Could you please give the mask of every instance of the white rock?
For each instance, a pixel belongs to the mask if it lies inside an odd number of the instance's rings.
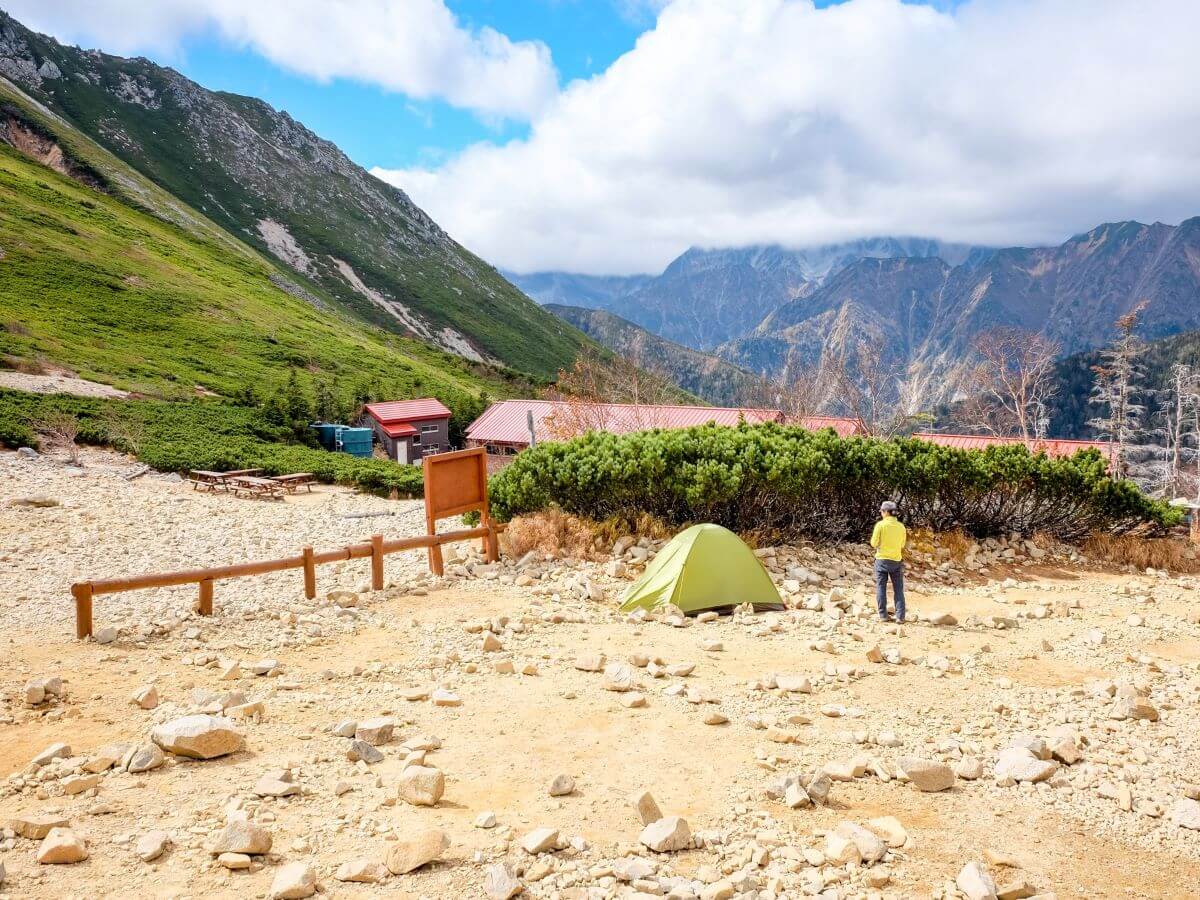
[[[271,900],[302,900],[316,893],[316,879],[314,871],[306,862],[292,862],[281,866],[276,872],[271,884],[270,893]]]
[[[193,715],[176,719],[155,727],[151,734],[152,740],[163,749],[181,756],[200,759],[211,759],[241,750],[244,746],[244,738],[228,718],[205,715]]]
[[[361,858],[342,863],[336,871],[334,877],[339,881],[346,882],[375,884],[387,879],[388,871],[385,865],[374,860]]]
[[[523,891],[523,885],[510,867],[501,863],[490,865],[485,873],[484,884],[484,893],[489,900],[509,900]]]
[[[38,862],[42,864],[73,864],[87,859],[89,855],[83,840],[68,828],[55,827],[51,829],[42,841],[36,856]]]
[[[997,887],[995,882],[984,866],[977,862],[968,862],[958,873],[955,884],[968,900],[997,900]]]
[[[443,832],[437,829],[422,829],[410,836],[406,836],[389,844],[386,859],[386,866],[392,874],[401,875],[412,871],[437,859],[449,846],[449,840]]]
[[[945,790],[953,786],[955,782],[955,773],[950,767],[938,761],[906,756],[897,760],[897,765],[913,785],[923,792],[937,792]]]
[[[152,830],[143,835],[136,843],[135,850],[136,855],[145,862],[153,861],[163,854],[170,842],[169,834],[162,830]]]
[[[436,806],[444,794],[445,781],[443,773],[437,768],[413,765],[407,767],[402,771],[398,785],[398,797],[408,803],[415,806]]]
[[[147,710],[155,708],[159,703],[159,697],[155,686],[151,685],[141,689],[133,694],[131,701],[143,709]]]
[[[639,841],[644,845],[657,852],[671,852],[690,848],[692,841],[692,836],[687,821],[678,816],[667,816],[646,826],[639,836]]]
[[[660,820],[663,816],[659,805],[649,791],[642,791],[632,796],[630,800],[644,826]]]
[[[537,828],[525,835],[521,840],[520,844],[527,853],[534,855],[554,849],[559,837],[558,829],[548,828]]]
[[[559,774],[554,778],[549,786],[549,795],[553,797],[570,795],[575,791],[575,781],[573,777],[567,774]]]
[[[1040,782],[1049,778],[1058,770],[1058,763],[1051,760],[1040,760],[1029,750],[1023,747],[1011,747],[1000,751],[994,767],[994,775],[997,782],[1009,779],[1018,782]]]
[[[1182,798],[1175,801],[1167,812],[1167,819],[1172,823],[1183,828],[1200,831],[1200,803],[1193,799]]]

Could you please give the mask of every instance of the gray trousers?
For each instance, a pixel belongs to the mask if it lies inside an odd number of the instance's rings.
[[[899,561],[875,559],[874,570],[876,589],[876,602],[878,614],[881,619],[887,619],[887,585],[889,578],[892,584],[896,621],[903,622],[905,618],[904,569],[903,563]]]

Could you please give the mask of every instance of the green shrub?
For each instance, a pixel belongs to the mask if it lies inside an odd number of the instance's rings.
[[[1043,531],[1071,540],[1097,530],[1121,533],[1137,529],[1159,532],[1179,522],[1178,512],[1143,495],[1132,483],[1110,480],[1099,452],[1087,451],[1070,458],[1052,459],[1017,445],[967,452],[914,440],[839,439],[832,431],[811,432],[800,428],[771,424],[730,428],[708,425],[684,430],[652,431],[623,435],[592,433],[565,443],[545,443],[524,452],[489,482],[492,511],[500,519],[553,507],[599,520],[649,514],[675,526],[711,521],[743,533],[753,532],[781,539],[858,540],[868,533],[882,499],[896,499],[908,524],[939,529],[959,528],[975,536]]]
[[[270,423],[262,410],[209,400],[174,402],[142,400],[106,400],[0,390],[0,445],[11,447],[34,445],[37,426],[56,415],[72,415],[79,424],[77,443],[113,447],[132,454],[157,470],[183,472],[193,469],[222,470],[259,467],[271,475],[305,471],[324,482],[345,484],[370,492],[418,496],[423,492],[421,468],[378,459],[363,459],[296,444],[290,427]]]

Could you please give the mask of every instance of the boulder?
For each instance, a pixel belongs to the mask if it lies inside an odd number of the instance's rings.
[[[253,790],[256,795],[262,797],[284,797],[300,793],[300,785],[295,782],[291,770],[285,769],[267,771],[263,774],[256,783]]]
[[[342,863],[335,872],[334,878],[343,882],[363,883],[374,884],[385,880],[388,874],[388,870],[384,864],[373,860],[362,858]]]
[[[413,765],[405,768],[401,774],[398,786],[398,797],[413,806],[436,806],[444,794],[445,782],[443,772],[433,767]]]
[[[853,822],[844,821],[839,823],[834,832],[838,836],[852,841],[857,849],[860,859],[865,863],[872,863],[881,860],[887,852],[887,844],[875,833]]]
[[[575,781],[572,776],[565,774],[559,774],[552,781],[548,789],[549,795],[553,797],[571,795],[575,790]]]
[[[220,855],[226,853],[253,855],[265,854],[270,851],[272,844],[272,835],[268,830],[251,822],[243,816],[236,816],[229,819],[209,850],[212,855]]]
[[[648,825],[663,818],[661,809],[649,791],[643,791],[632,796],[629,800],[635,808],[643,825]]]
[[[1049,760],[1041,760],[1025,747],[1011,747],[1000,751],[994,767],[994,775],[997,782],[1009,779],[1014,782],[1040,782],[1049,778],[1057,771],[1059,763]]]
[[[1193,799],[1183,798],[1177,800],[1172,804],[1167,813],[1167,820],[1182,828],[1200,831],[1200,803]]]
[[[521,847],[529,854],[534,855],[555,849],[559,836],[558,830],[550,828],[537,828],[525,835],[520,842]]]
[[[951,788],[955,782],[955,775],[953,770],[948,766],[938,761],[907,756],[901,758],[896,762],[899,768],[913,785],[923,792],[938,792]]]
[[[76,835],[68,828],[56,827],[49,830],[42,842],[36,856],[38,862],[42,864],[72,864],[88,859],[88,852],[83,840]]]
[[[165,756],[157,744],[145,744],[134,748],[129,751],[122,767],[132,774],[138,774],[160,768],[165,762]]]
[[[380,762],[385,758],[383,753],[367,742],[355,739],[357,740],[352,741],[346,752],[346,756],[349,761],[354,762],[361,760],[369,765]]]
[[[382,717],[363,721],[358,723],[354,734],[355,739],[366,742],[374,747],[388,743],[392,738],[394,729],[394,722],[391,718]]]
[[[510,867],[502,863],[492,864],[487,868],[484,879],[484,892],[488,900],[509,900],[523,891],[523,885]]]
[[[314,871],[306,862],[292,862],[281,866],[276,872],[271,884],[270,893],[271,900],[302,900],[315,894],[317,889],[316,878]]]
[[[386,867],[392,874],[401,875],[412,871],[438,858],[449,846],[449,840],[443,832],[437,829],[423,829],[410,836],[389,843],[385,860]]]
[[[155,708],[159,703],[159,698],[156,686],[150,685],[135,692],[132,696],[130,701],[142,709],[147,710]]]
[[[979,862],[968,862],[958,873],[955,883],[958,889],[966,896],[967,900],[997,900],[997,886],[985,867]]]
[[[639,836],[639,841],[644,845],[657,852],[671,852],[690,848],[692,841],[692,836],[687,821],[678,816],[667,816],[646,826]]]
[[[152,741],[163,749],[177,755],[198,759],[211,759],[239,751],[245,746],[244,737],[228,718],[206,715],[192,715],[172,720],[154,728],[151,734]]]
[[[69,828],[69,821],[66,817],[55,814],[31,814],[22,815],[10,820],[10,826],[17,835],[32,840],[40,840],[46,837],[54,828],[65,829]]]
[[[135,854],[145,862],[149,862],[161,856],[165,851],[170,842],[170,838],[167,832],[162,830],[152,830],[143,835],[137,842],[135,846]]]

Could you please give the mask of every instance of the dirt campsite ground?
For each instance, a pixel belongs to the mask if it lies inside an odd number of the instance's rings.
[[[0,897],[222,897],[319,896],[532,897],[1191,897],[1200,889],[1200,604],[1194,577],[1101,570],[1054,547],[984,546],[971,568],[935,558],[910,579],[910,623],[899,629],[873,621],[860,548],[775,548],[762,554],[791,608],[700,621],[620,615],[616,599],[658,545],[644,540],[592,561],[531,557],[488,566],[469,548],[435,581],[416,552],[387,557],[385,591],[368,592],[365,561],[320,568],[318,601],[304,600],[299,572],[217,583],[213,618],[193,614],[194,589],[146,591],[96,599],[97,640],[75,641],[69,586],[75,580],[289,555],[305,544],[327,547],[421,530],[420,507],[329,488],[278,503],[196,493],[176,479],[147,473],[118,455],[87,452],[78,468],[46,457],[0,456]],[[156,751],[154,728],[208,713],[243,735],[235,752],[204,760]],[[407,802],[413,762],[442,773],[445,791],[432,807]],[[270,836],[269,852],[214,852],[237,826]],[[39,864],[47,838],[24,836],[53,822],[73,864]],[[443,832],[429,862],[400,875],[379,863],[422,854],[430,828]],[[670,826],[646,829],[630,797],[651,793]],[[574,780],[572,791],[552,797],[548,786],[560,774]]]

